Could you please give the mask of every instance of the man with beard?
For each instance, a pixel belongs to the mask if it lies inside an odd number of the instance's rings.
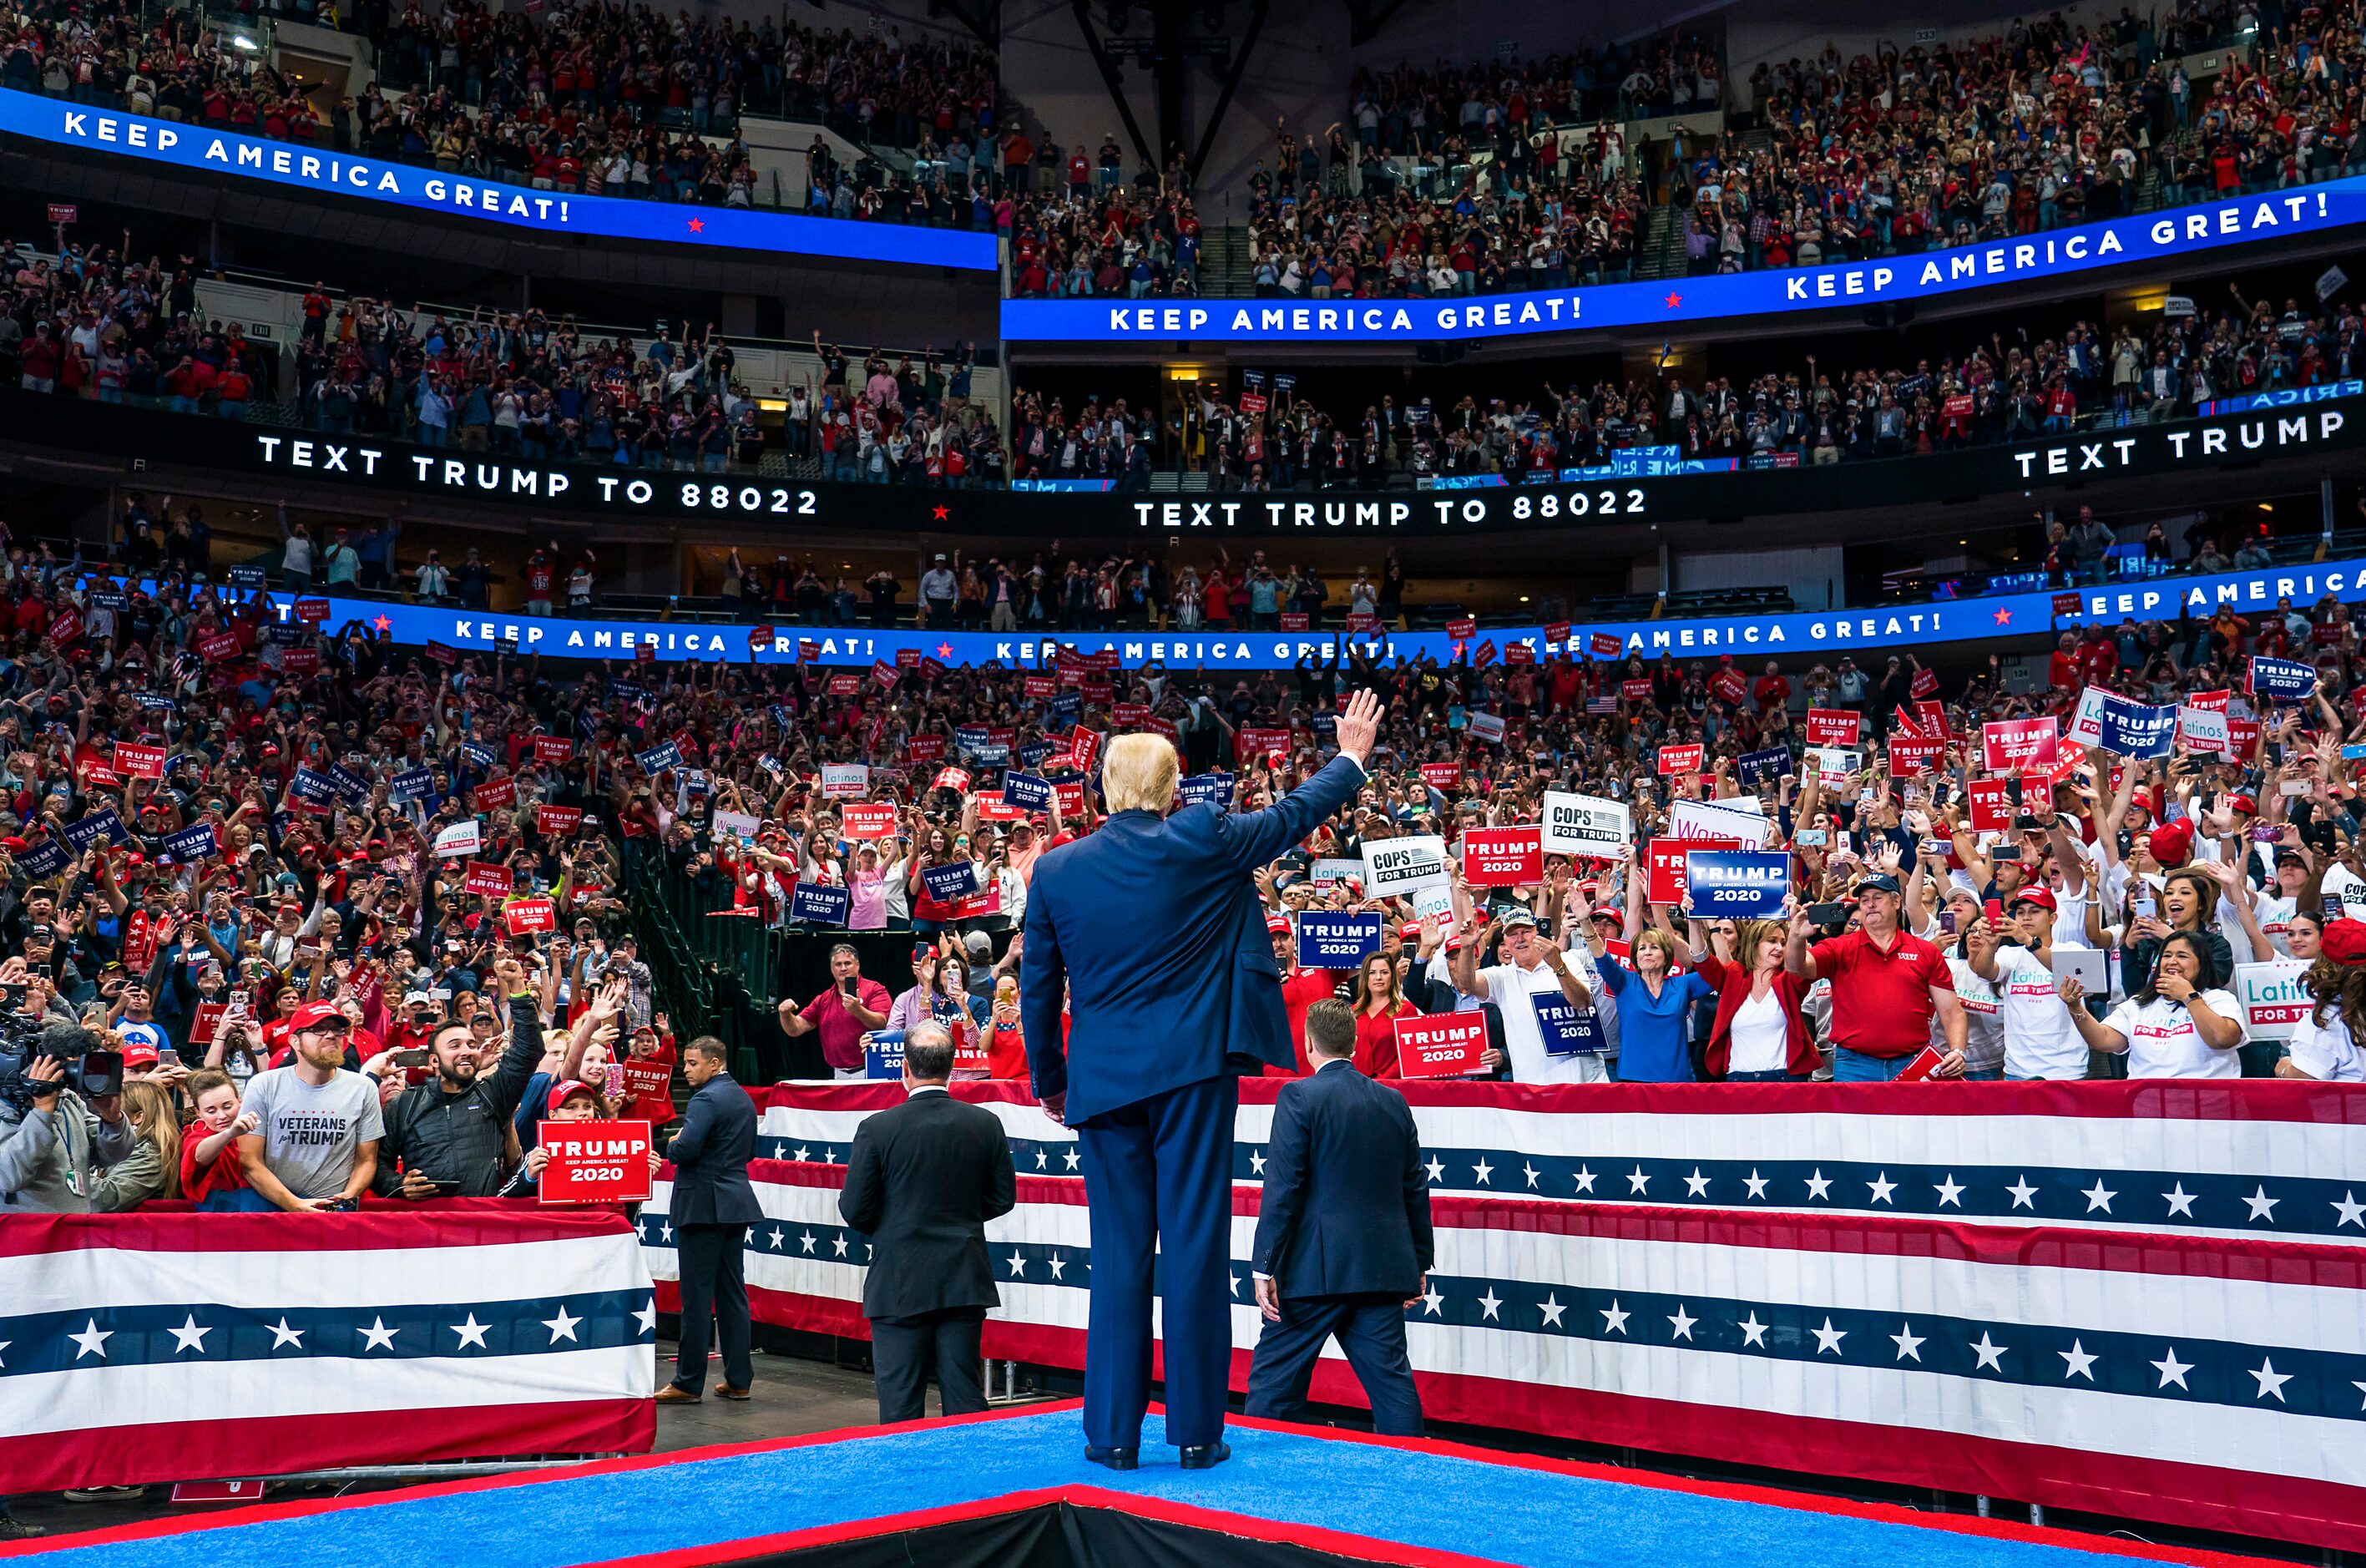
[[[504,1134],[545,1047],[539,1019],[524,970],[513,955],[504,953],[494,961],[494,982],[510,1002],[511,1040],[490,1076],[481,1075],[479,1053],[467,1024],[452,1023],[438,1030],[428,1051],[429,1080],[400,1093],[384,1112],[385,1130],[375,1185],[380,1195],[422,1199],[441,1196],[490,1196],[501,1185]],[[386,1051],[365,1065],[364,1073],[376,1080],[400,1079],[399,1054]]]

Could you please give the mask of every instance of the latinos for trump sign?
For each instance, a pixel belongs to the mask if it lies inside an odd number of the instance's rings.
[[[1365,893],[1373,897],[1395,896],[1429,883],[1449,881],[1443,839],[1436,835],[1417,835],[1366,841],[1362,847]]]
[[[2311,963],[2294,958],[2235,965],[2234,989],[2244,1014],[2246,1035],[2254,1041],[2290,1040],[2299,1021],[2312,1014],[2315,998],[2305,981]]]
[[[1788,855],[1725,851],[1692,851],[1686,855],[1686,877],[1690,891],[1693,913],[1698,918],[1759,919],[1778,916],[1789,889],[1790,863]]]
[[[1382,916],[1377,911],[1354,912],[1303,910],[1296,915],[1296,960],[1301,967],[1335,970],[1353,969],[1368,955],[1380,951],[1382,943]]]
[[[538,1200],[545,1204],[644,1201],[650,1196],[650,1124],[646,1121],[544,1122],[538,1124],[537,1146],[548,1152],[548,1160],[539,1179]]]
[[[1630,814],[1625,803],[1577,794],[1548,790],[1543,796],[1540,844],[1542,852],[1621,861],[1630,852],[1632,833]]]

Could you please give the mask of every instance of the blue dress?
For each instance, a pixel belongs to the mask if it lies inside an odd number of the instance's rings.
[[[1595,964],[1606,991],[1618,998],[1619,1051],[1618,1077],[1627,1082],[1695,1082],[1685,1042],[1685,1023],[1693,1001],[1715,1001],[1718,993],[1696,973],[1690,972],[1664,981],[1656,998],[1638,977],[1615,960],[1604,960]]]

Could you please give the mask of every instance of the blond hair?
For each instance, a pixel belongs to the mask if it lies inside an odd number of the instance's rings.
[[[1103,761],[1102,793],[1106,808],[1112,813],[1137,809],[1163,813],[1170,807],[1177,784],[1178,761],[1173,745],[1162,736],[1146,733],[1122,735],[1110,742]]]

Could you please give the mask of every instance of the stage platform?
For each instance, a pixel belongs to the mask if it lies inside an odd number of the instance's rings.
[[[561,1568],[595,1563],[677,1568],[704,1564],[794,1562],[823,1568],[1212,1564],[1239,1568],[1370,1561],[1422,1568],[1485,1562],[1558,1568],[2118,1568],[2134,1562],[2232,1565],[2259,1560],[2103,1540],[1996,1521],[1937,1516],[1485,1451],[1441,1442],[1408,1442],[1234,1418],[1232,1461],[1208,1472],[1182,1472],[1153,1414],[1140,1471],[1121,1475],[1085,1462],[1079,1410],[1070,1402],[965,1419],[690,1450],[328,1502],[266,1505],[0,1549],[0,1558],[39,1555],[49,1568]]]

